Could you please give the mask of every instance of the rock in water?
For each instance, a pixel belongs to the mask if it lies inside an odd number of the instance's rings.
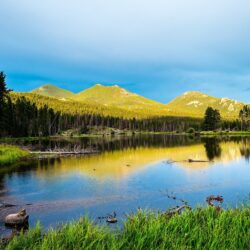
[[[22,209],[22,210],[15,214],[10,214],[7,216],[6,216],[5,220],[5,224],[8,226],[20,226],[28,223],[29,214],[28,216],[25,209]]]
[[[106,221],[108,223],[112,223],[110,224],[117,223],[118,222],[117,218],[113,217],[108,217]]]

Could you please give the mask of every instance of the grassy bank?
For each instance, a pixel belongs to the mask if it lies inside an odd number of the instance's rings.
[[[196,209],[192,211],[187,211],[180,215],[169,218],[160,214],[151,212],[146,213],[140,211],[136,214],[129,217],[126,221],[123,230],[112,231],[107,227],[94,225],[87,218],[83,218],[76,222],[64,225],[61,229],[54,230],[50,230],[44,235],[42,235],[40,225],[25,235],[14,238],[7,247],[7,249],[105,249],[250,249],[250,208],[234,209],[223,211],[219,213],[211,208],[206,208]]]
[[[19,147],[7,145],[0,145],[0,166],[3,166],[12,164],[16,162],[22,158],[25,157],[26,157],[30,154],[28,152],[19,148]]]
[[[250,131],[215,131],[217,132],[211,131],[201,131],[200,134],[202,136],[211,136],[209,135],[214,136],[227,135],[236,136],[250,136]]]

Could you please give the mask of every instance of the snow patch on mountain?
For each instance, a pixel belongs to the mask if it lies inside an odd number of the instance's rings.
[[[187,102],[187,106],[191,106],[191,105],[197,108],[198,107],[204,104],[200,102],[201,101],[195,100],[193,101],[192,101],[188,103]]]

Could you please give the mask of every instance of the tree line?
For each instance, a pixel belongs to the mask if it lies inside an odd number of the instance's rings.
[[[208,107],[206,111],[203,119],[184,117],[172,117],[168,116],[163,117],[141,118],[133,117],[133,113],[129,113],[127,118],[121,117],[119,109],[114,110],[114,117],[99,107],[94,107],[87,104],[76,103],[62,105],[62,102],[52,98],[40,97],[30,94],[25,96],[15,93],[11,93],[6,84],[6,77],[4,73],[0,71],[0,136],[15,137],[40,136],[49,136],[58,134],[70,129],[76,129],[81,133],[88,133],[89,128],[96,126],[101,127],[109,127],[122,130],[139,131],[164,132],[186,132],[192,127],[194,131],[207,130],[248,130],[250,126],[250,110],[248,106],[244,106],[239,115],[239,118],[234,121],[222,121],[218,110]]]
[[[0,136],[20,137],[35,136],[49,136],[59,134],[65,130],[74,129],[78,129],[80,133],[87,133],[89,128],[94,126],[103,127],[110,127],[122,130],[163,132],[170,131],[182,132],[186,131],[189,127],[193,127],[198,130],[200,127],[201,121],[198,119],[175,117],[165,117],[147,118],[143,119],[114,117],[109,115],[102,115],[95,113],[83,104],[81,104],[81,109],[79,113],[75,112],[57,111],[46,104],[32,101],[31,97],[27,98],[21,95],[13,95],[7,87],[5,74],[1,71],[0,76]],[[60,104],[53,100],[53,105]]]
[[[250,129],[250,107],[246,105],[244,105],[242,109],[239,112],[239,118],[234,120],[235,121],[222,121],[221,116],[219,111],[210,107],[207,108],[205,113],[202,125],[202,129],[206,131],[227,130],[232,131],[249,131]]]

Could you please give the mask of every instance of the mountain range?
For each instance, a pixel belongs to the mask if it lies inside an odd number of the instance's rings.
[[[65,103],[73,101],[82,104],[86,103],[96,105],[104,106],[108,108],[119,108],[125,112],[132,111],[136,113],[145,112],[150,116],[182,116],[199,118],[203,117],[205,111],[208,106],[210,106],[219,110],[223,118],[228,119],[237,118],[240,110],[245,104],[237,101],[226,98],[218,98],[196,91],[187,92],[178,97],[166,104],[161,103],[130,92],[116,85],[110,86],[106,86],[98,84],[79,93],[74,93],[64,89],[62,89],[50,84],[46,84],[30,92],[34,94],[54,98]]]

